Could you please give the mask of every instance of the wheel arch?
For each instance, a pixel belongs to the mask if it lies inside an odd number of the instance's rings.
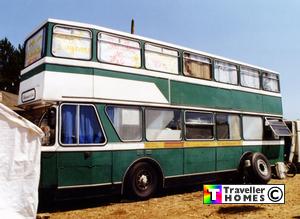
[[[130,171],[137,163],[141,162],[145,162],[153,166],[157,173],[158,173],[159,187],[160,185],[163,189],[165,182],[165,177],[161,166],[158,161],[150,157],[144,157],[137,159],[130,164],[127,168],[124,174],[122,179],[121,194],[123,195],[125,190],[127,179],[128,176]]]
[[[242,169],[244,164],[243,163],[247,158],[249,156],[253,154],[254,153],[256,153],[251,151],[247,151],[243,153],[240,158],[238,166],[238,171],[242,171],[240,170]]]

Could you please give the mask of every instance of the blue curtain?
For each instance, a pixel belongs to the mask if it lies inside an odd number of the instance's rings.
[[[114,124],[114,107],[112,106],[108,106],[106,109],[106,111],[109,117]]]
[[[63,105],[62,108],[62,133],[61,139],[62,143],[67,144],[76,144],[77,142],[77,137],[76,132],[77,134],[76,127],[76,106],[72,105]]]
[[[104,142],[104,137],[99,123],[93,107],[89,106],[80,106],[80,118],[79,139],[79,143],[81,144],[102,143]]]

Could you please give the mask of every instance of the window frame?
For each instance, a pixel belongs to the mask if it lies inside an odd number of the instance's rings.
[[[230,113],[222,112],[216,112],[215,115],[215,120],[216,134],[215,138],[218,142],[219,140],[223,141],[241,141],[243,139],[243,135],[242,124],[241,114]],[[216,118],[218,114],[222,114],[231,115],[237,116],[239,119],[239,137],[241,138],[237,139],[223,139],[218,137],[218,129],[217,120]]]
[[[144,67],[146,70],[158,72],[165,73],[173,75],[181,75],[180,62],[181,54],[180,56],[180,51],[176,48],[170,47],[163,45],[150,42],[144,42],[143,50],[144,66]],[[147,68],[146,52],[148,52],[146,51],[158,54],[162,54],[166,56],[175,57],[177,57],[178,62],[177,63],[177,73],[173,73],[171,72],[158,70]],[[148,50],[146,49],[146,45],[148,45],[156,47],[160,47],[161,49],[165,49],[175,51],[177,52],[177,56],[175,56],[159,52]]]
[[[169,108],[151,107],[145,107],[143,111],[144,111],[143,119],[144,125],[143,123],[144,128],[143,128],[145,140],[145,142],[179,142],[183,140],[184,140],[184,132],[182,113],[182,109],[176,108]],[[179,116],[181,123],[180,125],[181,129],[181,134],[180,139],[173,140],[167,139],[169,140],[162,139],[164,140],[149,140],[147,137],[147,132],[146,115],[146,111],[149,110],[172,111],[178,110],[180,112],[180,116]]]
[[[48,26],[44,25],[44,26],[40,28],[36,31],[29,37],[26,40],[24,44],[24,54],[25,52],[24,59],[24,68],[26,68],[37,62],[43,58],[44,58],[46,54],[47,40],[48,31],[46,30],[48,30]],[[42,29],[43,31],[43,37],[42,46],[41,57],[33,62],[27,65],[26,64],[26,46],[29,40],[34,36],[41,31]]]
[[[182,56],[182,72],[184,76],[198,79],[203,80],[212,81],[214,80],[213,67],[213,59],[209,57],[202,55],[187,51],[183,51]],[[187,75],[185,72],[185,60],[188,59],[195,62],[207,64],[210,66],[210,79],[208,79],[192,76],[194,75]],[[190,54],[196,56],[197,56],[208,59],[211,62],[209,63],[201,62],[201,61],[189,58],[185,58],[184,54]]]
[[[281,139],[279,138],[288,137],[292,135],[292,134],[290,130],[284,122],[282,118],[270,117],[264,117],[265,124],[263,124],[267,127],[270,127],[271,130],[273,135],[275,136],[275,141],[277,137],[279,139]],[[284,125],[288,130],[290,134],[288,135],[277,135],[275,131],[273,130],[275,130],[269,122],[268,120],[277,120],[283,123]]]
[[[208,112],[192,110],[184,110],[184,122],[183,120],[184,124],[183,123],[184,127],[184,139],[188,141],[211,141],[216,140],[216,136],[215,134],[216,128],[215,117],[213,112]],[[194,138],[194,139],[187,138],[186,131],[186,124],[190,124],[186,122],[186,114],[187,112],[198,113],[207,114],[211,114],[212,116],[213,123],[209,124],[206,124],[196,123],[200,125],[213,126],[213,135],[211,139],[198,139]]]
[[[131,106],[113,105],[110,104],[105,106],[105,113],[111,124],[120,141],[125,143],[130,142],[141,142],[143,141],[144,131],[144,117],[143,108],[140,106]],[[116,107],[121,108],[138,109],[141,113],[140,121],[141,123],[141,139],[137,140],[123,140],[117,131],[115,127],[108,114],[107,109],[109,107]]]
[[[280,93],[280,79],[279,74],[278,74],[271,72],[263,71],[261,74],[261,84],[262,84],[261,86],[264,91],[276,93]],[[277,81],[277,85],[278,91],[274,91],[266,89],[264,85],[264,79],[268,78],[267,79],[275,80]],[[270,74],[276,76],[276,79],[268,77],[265,77],[264,74]]]
[[[239,83],[241,87],[243,87],[252,89],[261,90],[262,88],[262,73],[257,69],[245,66],[240,66],[239,69],[239,77],[240,83]],[[258,73],[258,78],[259,84],[258,88],[244,85],[243,86],[241,76],[242,74],[242,69],[250,70],[255,71]]]
[[[56,58],[61,58],[73,60],[90,61],[93,59],[93,33],[89,28],[85,28],[74,26],[65,25],[59,24],[54,24],[51,31],[51,46],[50,51],[52,56]],[[66,57],[62,56],[58,56],[54,55],[53,50],[54,31],[55,27],[60,27],[72,29],[82,30],[84,31],[88,31],[90,33],[91,37],[92,38],[87,38],[91,40],[90,45],[91,45],[90,58],[88,59],[78,58]]]
[[[111,33],[103,31],[99,31],[97,34],[96,45],[96,54],[98,62],[108,64],[119,66],[128,67],[137,69],[141,69],[142,68],[143,60],[143,54],[142,50],[143,50],[141,41],[138,40],[133,38],[125,37],[121,35]],[[106,40],[99,40],[99,36],[102,34],[105,34],[110,36],[115,37],[122,39],[131,41],[136,42],[139,44],[140,62],[140,63],[139,67],[136,67],[127,65],[123,65],[111,62],[109,62],[101,60],[101,54],[99,57],[99,43],[100,41],[110,43],[112,44],[127,47],[123,45],[123,44],[111,42]],[[129,48],[134,48],[138,50],[138,48],[132,47]]]
[[[215,82],[226,84],[234,86],[238,86],[240,85],[239,74],[239,65],[231,62],[218,59],[214,59],[213,66],[213,78]],[[216,73],[215,75],[217,63],[218,62],[226,64],[232,65],[236,67],[236,76],[237,82],[235,83],[230,83],[223,81],[217,80],[216,77]]]
[[[94,104],[90,104],[86,103],[87,104],[81,103],[63,103],[59,105],[59,131],[58,129],[59,135],[59,139],[58,141],[61,146],[66,147],[85,147],[90,146],[94,147],[101,146],[105,146],[107,143],[107,137],[105,131],[105,129],[103,128],[101,120],[96,107]],[[104,138],[104,142],[102,143],[98,143],[80,144],[79,142],[80,122],[79,120],[80,106],[92,106],[96,115],[98,121],[98,125],[99,124]],[[61,139],[62,131],[61,133],[62,125],[62,107],[65,105],[69,105],[76,106],[76,121],[77,129],[78,129],[76,134],[77,139],[77,143],[75,144],[68,144],[62,143]]]
[[[262,116],[256,115],[243,115],[245,114],[241,115],[241,123],[242,129],[241,127],[242,133],[242,139],[246,141],[264,141],[264,120]],[[244,122],[243,118],[246,117],[253,117],[260,118],[262,122],[262,138],[260,139],[249,139],[245,138],[244,131]]]

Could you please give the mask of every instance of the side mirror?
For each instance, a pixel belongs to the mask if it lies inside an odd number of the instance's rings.
[[[52,130],[53,129],[54,129],[56,125],[56,110],[54,109],[50,109],[48,112],[48,124]]]

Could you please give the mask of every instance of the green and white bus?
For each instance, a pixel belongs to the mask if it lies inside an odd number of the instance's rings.
[[[282,137],[290,135],[290,131],[282,121],[282,105],[278,73],[267,69],[199,51],[151,39],[92,25],[61,20],[49,19],[30,34],[25,43],[25,68],[21,73],[21,81],[19,95],[19,105],[25,109],[28,118],[40,126],[45,132],[42,149],[40,189],[41,194],[53,195],[56,199],[70,198],[81,194],[85,196],[94,195],[116,191],[123,193],[128,192],[141,199],[149,198],[160,188],[170,187],[182,183],[200,183],[239,173],[248,181],[258,183],[267,183],[271,176],[271,165],[283,160],[284,142]]]

